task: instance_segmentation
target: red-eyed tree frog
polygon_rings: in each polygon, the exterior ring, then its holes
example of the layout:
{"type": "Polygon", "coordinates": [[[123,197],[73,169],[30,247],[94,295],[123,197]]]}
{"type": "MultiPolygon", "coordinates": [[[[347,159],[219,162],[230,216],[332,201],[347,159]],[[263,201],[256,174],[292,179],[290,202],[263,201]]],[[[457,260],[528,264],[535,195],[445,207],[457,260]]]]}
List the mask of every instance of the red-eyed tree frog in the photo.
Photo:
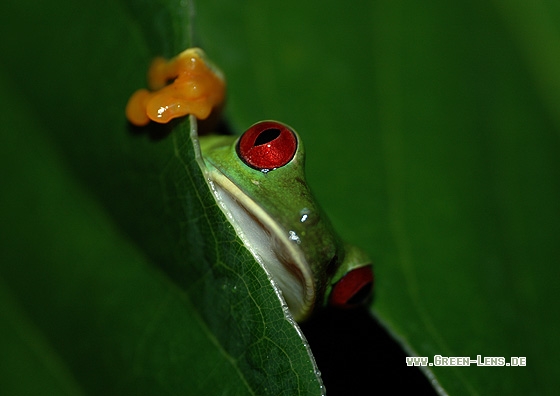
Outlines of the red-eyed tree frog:
{"type": "MultiPolygon", "coordinates": [[[[324,212],[320,209],[305,180],[304,167],[304,148],[299,135],[290,127],[277,121],[262,121],[251,126],[240,136],[212,135],[193,138],[200,159],[199,163],[217,202],[247,248],[270,276],[276,288],[280,290],[295,321],[304,321],[317,308],[327,305],[350,307],[361,304],[369,297],[373,284],[372,265],[366,254],[356,247],[342,242],[324,212]]],[[[131,123],[141,126],[153,121],[163,123],[190,113],[199,119],[206,119],[213,109],[221,106],[225,96],[225,81],[222,73],[209,62],[202,50],[192,47],[169,61],[157,58],[152,65],[148,75],[151,91],[140,90],[131,96],[125,113],[131,123]]]]}

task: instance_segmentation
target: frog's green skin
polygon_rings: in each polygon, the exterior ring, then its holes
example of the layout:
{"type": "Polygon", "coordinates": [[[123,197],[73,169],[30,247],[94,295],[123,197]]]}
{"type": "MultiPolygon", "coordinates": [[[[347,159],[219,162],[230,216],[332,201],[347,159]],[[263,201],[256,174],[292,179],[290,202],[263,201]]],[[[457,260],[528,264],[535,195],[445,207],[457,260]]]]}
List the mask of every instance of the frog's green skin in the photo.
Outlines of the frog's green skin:
{"type": "Polygon", "coordinates": [[[265,268],[281,291],[291,313],[296,321],[302,321],[310,315],[316,305],[322,306],[326,304],[333,285],[352,269],[370,264],[365,254],[355,247],[345,245],[334,231],[329,220],[316,202],[306,182],[304,172],[304,146],[296,133],[298,145],[294,158],[286,165],[266,173],[252,168],[241,160],[236,151],[238,136],[204,136],[199,138],[205,174],[221,206],[240,237],[259,263],[265,268]]]}

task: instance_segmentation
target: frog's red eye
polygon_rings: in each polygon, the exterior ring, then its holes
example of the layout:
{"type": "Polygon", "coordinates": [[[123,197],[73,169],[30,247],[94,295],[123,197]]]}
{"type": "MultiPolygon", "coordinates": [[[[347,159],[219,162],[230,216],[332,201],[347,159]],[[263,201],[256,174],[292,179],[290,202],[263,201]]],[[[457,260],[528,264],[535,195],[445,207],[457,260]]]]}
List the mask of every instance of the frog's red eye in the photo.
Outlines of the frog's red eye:
{"type": "Polygon", "coordinates": [[[343,307],[352,307],[361,304],[370,296],[373,284],[373,275],[371,266],[365,266],[353,270],[349,272],[333,286],[330,298],[330,304],[334,306],[343,307]]]}
{"type": "Polygon", "coordinates": [[[251,126],[241,137],[237,146],[237,152],[241,160],[253,168],[266,172],[286,165],[295,155],[297,148],[297,139],[293,131],[285,125],[274,121],[264,121],[251,126]]]}

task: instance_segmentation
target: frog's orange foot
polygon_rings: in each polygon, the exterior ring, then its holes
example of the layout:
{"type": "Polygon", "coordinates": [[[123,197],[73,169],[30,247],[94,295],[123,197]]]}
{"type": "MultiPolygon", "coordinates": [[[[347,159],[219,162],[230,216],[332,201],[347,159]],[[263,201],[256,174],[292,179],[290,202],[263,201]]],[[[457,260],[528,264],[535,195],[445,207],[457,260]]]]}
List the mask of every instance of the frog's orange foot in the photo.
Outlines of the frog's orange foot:
{"type": "Polygon", "coordinates": [[[155,59],[148,74],[150,87],[155,91],[150,91],[143,89],[136,91],[131,97],[126,107],[126,116],[131,123],[138,126],[142,126],[148,124],[150,120],[162,123],[166,123],[175,118],[191,114],[201,120],[206,119],[211,113],[214,108],[219,108],[224,100],[225,96],[225,82],[222,73],[208,64],[201,49],[191,48],[183,52],[168,62],[160,58],[155,59]]]}

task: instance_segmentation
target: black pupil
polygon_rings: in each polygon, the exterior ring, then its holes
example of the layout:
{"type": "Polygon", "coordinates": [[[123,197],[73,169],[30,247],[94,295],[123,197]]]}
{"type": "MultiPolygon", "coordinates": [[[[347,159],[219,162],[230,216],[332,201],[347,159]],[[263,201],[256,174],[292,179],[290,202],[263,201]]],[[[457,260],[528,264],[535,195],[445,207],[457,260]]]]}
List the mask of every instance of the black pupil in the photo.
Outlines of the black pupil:
{"type": "Polygon", "coordinates": [[[347,305],[351,306],[355,305],[359,305],[363,303],[369,298],[372,288],[372,282],[369,283],[365,285],[346,302],[347,305]]]}
{"type": "Polygon", "coordinates": [[[280,129],[273,128],[269,128],[261,132],[254,142],[254,146],[259,146],[270,142],[279,137],[281,133],[280,129]]]}

